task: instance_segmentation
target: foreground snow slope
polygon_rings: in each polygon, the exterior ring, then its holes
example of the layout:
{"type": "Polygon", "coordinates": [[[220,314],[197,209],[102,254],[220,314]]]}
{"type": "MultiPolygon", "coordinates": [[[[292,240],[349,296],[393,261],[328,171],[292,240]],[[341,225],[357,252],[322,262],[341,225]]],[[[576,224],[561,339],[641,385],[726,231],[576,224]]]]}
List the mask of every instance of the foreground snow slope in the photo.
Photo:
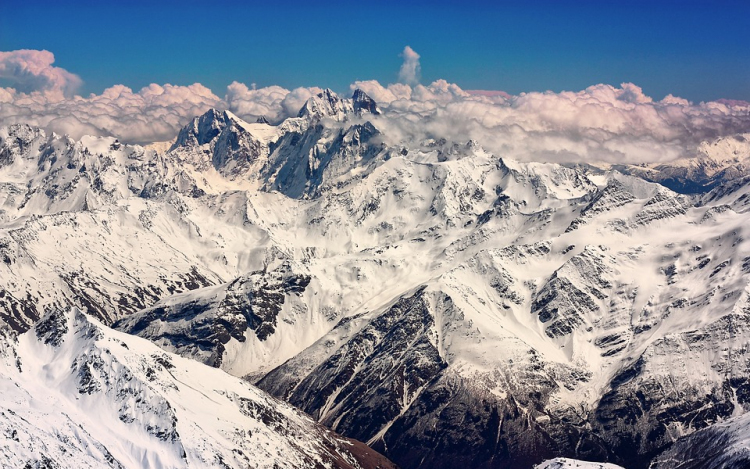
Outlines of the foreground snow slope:
{"type": "Polygon", "coordinates": [[[78,467],[152,468],[217,467],[299,468],[304,467],[355,468],[392,467],[389,462],[362,444],[345,439],[320,426],[297,410],[272,398],[256,388],[219,370],[167,353],[145,340],[110,330],[78,310],[48,314],[29,331],[17,339],[6,334],[0,343],[0,393],[3,397],[0,412],[0,431],[5,437],[0,448],[0,464],[4,467],[78,467]]]}
{"type": "Polygon", "coordinates": [[[600,463],[576,460],[565,458],[554,458],[556,459],[546,461],[534,467],[537,469],[622,469],[621,467],[613,464],[605,463],[600,463]]]}

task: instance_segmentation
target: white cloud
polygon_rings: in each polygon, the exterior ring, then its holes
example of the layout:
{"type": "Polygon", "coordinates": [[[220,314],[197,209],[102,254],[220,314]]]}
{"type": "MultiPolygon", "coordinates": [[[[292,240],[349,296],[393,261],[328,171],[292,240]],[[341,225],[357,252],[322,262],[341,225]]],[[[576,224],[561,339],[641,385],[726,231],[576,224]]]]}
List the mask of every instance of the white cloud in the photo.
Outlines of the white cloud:
{"type": "Polygon", "coordinates": [[[0,94],[0,122],[4,125],[15,123],[27,123],[76,138],[86,134],[97,135],[113,135],[127,142],[144,143],[171,139],[192,118],[213,107],[222,106],[222,101],[203,85],[195,84],[189,86],[161,85],[152,84],[136,92],[122,85],[116,85],[105,90],[99,95],[92,94],[86,98],[79,96],[62,100],[54,93],[38,91],[23,93],[10,89],[4,89],[0,94]]]}
{"type": "Polygon", "coordinates": [[[311,97],[321,92],[322,88],[312,87],[307,88],[301,87],[290,91],[278,86],[273,86],[262,88],[248,87],[242,83],[234,82],[227,88],[225,99],[227,108],[240,117],[251,122],[262,116],[266,117],[271,123],[277,123],[288,117],[296,117],[305,102],[311,97]]]}
{"type": "Polygon", "coordinates": [[[404,59],[399,72],[399,82],[410,85],[414,85],[418,83],[420,79],[421,66],[419,61],[420,55],[414,51],[408,44],[400,55],[404,59]]]}
{"type": "Polygon", "coordinates": [[[55,59],[51,52],[44,50],[19,50],[15,51],[5,52],[0,51],[0,77],[10,81],[15,89],[24,93],[35,92],[43,92],[51,94],[60,99],[64,96],[72,96],[82,82],[78,76],[62,68],[53,66],[55,59]]]}
{"type": "MultiPolygon", "coordinates": [[[[750,131],[750,104],[743,101],[720,101],[695,104],[670,94],[659,102],[646,95],[638,86],[628,83],[617,86],[598,84],[580,91],[522,93],[516,97],[497,91],[478,90],[466,91],[444,80],[438,80],[428,85],[399,83],[384,86],[374,80],[354,82],[350,89],[360,88],[379,103],[385,115],[372,117],[393,143],[404,143],[412,146],[429,138],[445,138],[459,143],[473,139],[495,154],[528,161],[602,161],[629,163],[667,161],[691,154],[701,140],[750,131]]],[[[304,102],[322,90],[316,87],[288,90],[278,86],[259,88],[235,82],[228,86],[223,100],[201,84],[186,86],[152,84],[136,92],[122,85],[111,86],[99,95],[65,97],[65,93],[81,82],[78,77],[52,65],[54,57],[47,51],[17,51],[0,54],[0,73],[5,77],[14,77],[17,88],[0,88],[0,125],[28,123],[77,138],[84,134],[113,135],[127,142],[143,143],[172,139],[189,120],[211,108],[228,109],[250,122],[263,115],[273,123],[297,115],[304,102]]],[[[418,72],[418,55],[408,48],[404,52],[405,63],[411,63],[407,71],[418,72]]]]}
{"type": "Polygon", "coordinates": [[[249,88],[244,84],[235,81],[228,86],[225,100],[230,110],[241,118],[251,121],[263,116],[272,122],[281,120],[287,116],[282,106],[282,102],[289,93],[289,91],[279,86],[273,86],[257,89],[255,87],[249,88]]]}
{"type": "Polygon", "coordinates": [[[395,84],[390,84],[385,88],[378,82],[374,80],[367,81],[358,81],[350,85],[350,92],[356,89],[360,89],[366,93],[377,102],[380,104],[388,104],[399,99],[408,100],[411,98],[411,86],[399,83],[395,84]]]}
{"type": "Polygon", "coordinates": [[[129,143],[147,143],[172,139],[187,122],[211,108],[228,109],[251,122],[263,115],[273,123],[296,115],[307,99],[320,92],[320,88],[300,88],[290,91],[278,86],[272,86],[258,89],[236,82],[228,86],[224,100],[220,98],[209,89],[198,83],[188,86],[150,84],[136,92],[123,85],[115,85],[96,95],[66,97],[65,93],[81,82],[77,76],[50,65],[55,58],[47,51],[18,51],[10,53],[0,52],[0,71],[6,76],[16,77],[14,82],[25,85],[15,88],[0,88],[0,125],[27,123],[76,138],[86,135],[111,135],[129,143]]]}
{"type": "Polygon", "coordinates": [[[714,102],[695,104],[670,95],[660,101],[655,101],[634,84],[626,83],[618,87],[607,85],[595,85],[579,92],[534,92],[511,96],[501,92],[475,91],[470,93],[442,79],[427,86],[417,85],[396,96],[391,85],[384,87],[375,81],[359,82],[352,85],[372,94],[380,102],[385,114],[378,124],[396,139],[405,142],[417,142],[430,138],[444,138],[458,142],[474,139],[495,154],[528,161],[606,161],[616,163],[633,163],[667,161],[692,154],[700,141],[726,135],[750,131],[750,105],[743,102],[714,102]]]}

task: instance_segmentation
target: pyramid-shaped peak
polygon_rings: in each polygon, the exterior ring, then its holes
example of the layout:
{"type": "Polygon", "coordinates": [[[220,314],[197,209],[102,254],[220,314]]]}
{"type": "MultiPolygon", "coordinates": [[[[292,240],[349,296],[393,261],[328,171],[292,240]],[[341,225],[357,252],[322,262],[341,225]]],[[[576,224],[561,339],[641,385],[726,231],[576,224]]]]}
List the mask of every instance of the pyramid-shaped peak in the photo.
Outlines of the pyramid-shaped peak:
{"type": "Polygon", "coordinates": [[[359,88],[356,88],[353,93],[352,98],[354,102],[372,100],[372,99],[369,95],[359,88]]]}
{"type": "MultiPolygon", "coordinates": [[[[214,108],[211,108],[203,114],[193,119],[196,124],[198,129],[217,128],[221,127],[226,124],[228,117],[226,111],[222,111],[214,108]]],[[[190,127],[189,123],[186,127],[190,127]]]]}
{"type": "Polygon", "coordinates": [[[201,145],[211,142],[221,131],[227,124],[234,115],[226,111],[222,111],[212,108],[201,115],[196,117],[181,129],[175,142],[172,148],[186,146],[201,145]]]}
{"type": "Polygon", "coordinates": [[[332,90],[329,88],[327,88],[317,95],[318,97],[323,98],[329,101],[330,102],[336,102],[340,101],[341,98],[332,90]]]}
{"type": "Polygon", "coordinates": [[[354,90],[352,97],[354,111],[357,115],[361,115],[364,113],[370,113],[376,115],[382,114],[374,100],[362,90],[358,88],[354,90]]]}
{"type": "Polygon", "coordinates": [[[219,119],[226,113],[215,108],[211,108],[199,117],[199,119],[206,120],[217,119],[219,119]]]}
{"type": "Polygon", "coordinates": [[[354,111],[351,100],[343,100],[332,90],[327,88],[315,96],[310,98],[304,105],[297,116],[315,119],[326,118],[330,118],[336,120],[344,120],[345,116],[354,111]]]}

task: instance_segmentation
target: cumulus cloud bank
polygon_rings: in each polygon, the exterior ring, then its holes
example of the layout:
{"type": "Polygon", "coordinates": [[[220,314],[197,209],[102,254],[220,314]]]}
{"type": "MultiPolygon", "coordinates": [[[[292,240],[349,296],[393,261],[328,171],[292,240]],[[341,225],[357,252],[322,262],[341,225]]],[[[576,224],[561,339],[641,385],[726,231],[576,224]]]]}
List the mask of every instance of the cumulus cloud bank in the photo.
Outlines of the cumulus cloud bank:
{"type": "Polygon", "coordinates": [[[130,143],[144,143],[171,140],[189,120],[211,108],[230,109],[241,117],[254,120],[262,115],[274,122],[296,114],[308,98],[321,90],[317,88],[300,88],[291,91],[275,86],[252,90],[243,84],[235,82],[230,85],[223,99],[217,96],[208,88],[198,83],[188,86],[150,84],[137,92],[123,85],[114,85],[98,95],[92,94],[86,97],[72,95],[82,82],[78,76],[54,65],[54,55],[47,51],[22,50],[0,53],[0,77],[9,81],[14,87],[0,89],[0,125],[23,123],[39,126],[48,130],[78,138],[84,135],[112,135],[130,143]]]}
{"type": "Polygon", "coordinates": [[[78,88],[82,82],[78,76],[61,68],[52,66],[55,60],[54,56],[51,52],[44,50],[16,50],[18,51],[4,52],[0,51],[0,78],[8,80],[13,84],[14,88],[22,92],[42,91],[63,96],[71,96],[78,88]]]}
{"type": "MultiPolygon", "coordinates": [[[[407,46],[403,53],[406,76],[412,82],[382,85],[376,81],[360,81],[351,85],[352,90],[360,88],[378,102],[384,114],[372,118],[392,144],[402,143],[412,147],[428,139],[445,139],[456,142],[475,140],[496,155],[526,161],[544,161],[634,163],[667,161],[694,154],[698,142],[726,135],[750,132],[750,103],[726,100],[695,104],[671,95],[657,101],[648,96],[636,85],[627,83],[617,86],[598,84],[581,91],[523,93],[515,96],[499,91],[466,90],[444,80],[438,80],[426,86],[416,83],[419,56],[407,46]]],[[[275,123],[296,115],[307,99],[322,91],[316,87],[288,90],[278,86],[259,88],[236,82],[229,85],[222,99],[199,83],[188,86],[152,84],[136,92],[122,85],[116,85],[97,95],[65,97],[81,82],[77,76],[52,65],[55,56],[45,51],[17,51],[0,54],[0,75],[13,80],[17,88],[0,88],[0,125],[28,123],[77,138],[85,134],[116,136],[126,142],[143,143],[171,140],[189,120],[211,108],[228,109],[250,122],[262,116],[275,123]]]]}
{"type": "Polygon", "coordinates": [[[85,134],[98,135],[113,135],[127,142],[144,143],[171,139],[190,118],[220,104],[221,100],[203,85],[195,84],[188,86],[161,85],[152,84],[136,92],[122,85],[116,85],[107,89],[100,95],[93,94],[86,98],[78,96],[68,99],[57,99],[54,93],[40,92],[23,93],[7,89],[0,93],[0,122],[4,125],[16,123],[26,123],[77,138],[85,134]]]}
{"type": "Polygon", "coordinates": [[[526,161],[535,161],[635,163],[668,161],[684,156],[692,156],[699,141],[750,131],[750,104],[738,101],[725,101],[694,104],[670,95],[658,102],[644,94],[641,88],[631,83],[615,86],[600,84],[575,92],[534,92],[511,96],[502,92],[465,91],[456,85],[440,79],[427,86],[395,84],[384,86],[375,81],[356,82],[351,88],[361,88],[380,102],[386,116],[378,123],[403,142],[434,138],[444,138],[458,142],[474,139],[496,154],[526,161]]]}
{"type": "Polygon", "coordinates": [[[234,113],[244,119],[252,121],[262,116],[271,122],[278,122],[288,117],[296,116],[307,100],[323,90],[317,87],[305,88],[297,88],[291,91],[278,86],[273,86],[257,89],[248,87],[242,83],[234,82],[227,88],[226,99],[226,106],[234,113]]]}

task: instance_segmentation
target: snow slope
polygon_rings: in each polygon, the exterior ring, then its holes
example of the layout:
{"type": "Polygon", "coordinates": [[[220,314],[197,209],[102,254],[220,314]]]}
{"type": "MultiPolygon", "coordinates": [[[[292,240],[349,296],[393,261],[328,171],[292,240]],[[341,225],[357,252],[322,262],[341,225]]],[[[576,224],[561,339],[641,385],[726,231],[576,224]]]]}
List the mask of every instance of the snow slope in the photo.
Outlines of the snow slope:
{"type": "Polygon", "coordinates": [[[274,399],[248,384],[217,370],[165,352],[145,340],[113,331],[78,310],[67,313],[58,312],[46,315],[32,329],[16,339],[6,334],[2,340],[0,431],[6,436],[0,448],[0,464],[4,467],[109,467],[122,468],[155,467],[161,468],[210,467],[322,467],[337,468],[392,467],[388,461],[359,444],[335,435],[295,409],[274,399]]]}
{"type": "Polygon", "coordinates": [[[600,463],[576,460],[564,458],[555,458],[555,459],[543,462],[534,468],[537,469],[572,469],[576,468],[581,469],[623,469],[613,464],[605,463],[600,463]]]}

